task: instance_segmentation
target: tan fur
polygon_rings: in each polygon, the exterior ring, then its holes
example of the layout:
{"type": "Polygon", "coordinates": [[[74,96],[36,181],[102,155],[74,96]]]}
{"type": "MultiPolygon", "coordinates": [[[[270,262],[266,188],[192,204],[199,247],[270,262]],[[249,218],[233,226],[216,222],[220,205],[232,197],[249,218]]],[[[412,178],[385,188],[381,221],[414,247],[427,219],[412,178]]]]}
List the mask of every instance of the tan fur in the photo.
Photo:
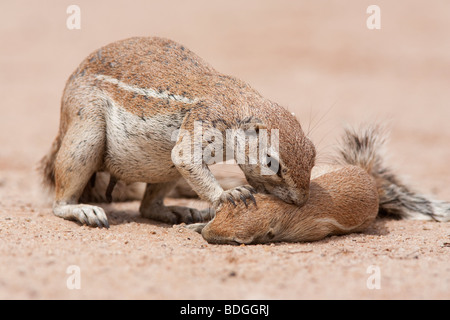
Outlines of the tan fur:
{"type": "Polygon", "coordinates": [[[329,235],[344,234],[363,231],[374,219],[378,213],[405,219],[450,221],[450,203],[433,199],[415,192],[406,185],[384,163],[383,150],[386,134],[380,125],[367,125],[358,130],[346,129],[339,147],[339,152],[332,165],[313,167],[309,201],[301,207],[285,203],[270,195],[255,195],[257,206],[250,204],[246,206],[240,204],[237,208],[227,205],[219,210],[214,220],[207,224],[190,225],[190,228],[201,233],[208,242],[237,244],[261,243],[281,241],[310,241],[319,240],[329,235]]]}
{"type": "Polygon", "coordinates": [[[245,244],[284,241],[293,242],[319,240],[327,236],[362,231],[374,220],[378,212],[378,194],[375,182],[364,169],[354,166],[345,166],[323,174],[312,180],[310,186],[310,197],[306,204],[301,207],[286,203],[277,198],[270,195],[256,194],[257,206],[251,204],[247,207],[240,203],[237,208],[229,204],[224,205],[216,214],[215,218],[202,229],[202,236],[211,243],[245,244]]]}
{"type": "Polygon", "coordinates": [[[228,129],[279,129],[279,173],[272,175],[262,175],[260,165],[241,164],[248,182],[258,191],[271,193],[287,202],[301,205],[308,199],[310,172],[314,164],[315,154],[314,145],[304,134],[298,120],[285,109],[263,97],[246,83],[236,78],[219,73],[199,57],[183,46],[167,39],[137,37],[113,43],[99,49],[86,58],[68,80],[62,97],[60,129],[51,151],[41,162],[46,183],[55,187],[54,214],[94,226],[109,226],[103,208],[77,203],[82,195],[89,199],[89,191],[84,190],[95,172],[108,172],[114,179],[128,183],[143,182],[153,185],[147,187],[141,209],[141,215],[170,223],[197,221],[209,218],[210,212],[200,213],[195,211],[175,208],[167,210],[162,203],[166,194],[182,176],[201,198],[210,202],[217,208],[227,201],[236,202],[253,199],[251,187],[247,186],[224,190],[216,180],[205,163],[173,163],[173,157],[188,146],[193,150],[193,142],[184,140],[180,134],[177,141],[172,140],[175,130],[181,129],[192,133],[196,121],[201,121],[205,129],[214,128],[223,133],[228,129]],[[151,203],[145,197],[153,199],[151,203]]]}

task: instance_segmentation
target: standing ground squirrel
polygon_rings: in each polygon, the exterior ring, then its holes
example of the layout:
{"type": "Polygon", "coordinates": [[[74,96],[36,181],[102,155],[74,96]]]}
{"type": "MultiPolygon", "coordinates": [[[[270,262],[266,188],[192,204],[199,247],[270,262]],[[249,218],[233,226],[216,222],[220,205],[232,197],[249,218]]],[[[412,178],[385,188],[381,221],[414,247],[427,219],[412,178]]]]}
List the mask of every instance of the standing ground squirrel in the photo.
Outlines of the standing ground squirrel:
{"type": "Polygon", "coordinates": [[[162,203],[165,196],[182,176],[198,195],[216,208],[227,202],[254,201],[253,191],[270,193],[286,202],[301,205],[308,199],[310,175],[315,159],[315,148],[311,141],[305,136],[297,119],[287,110],[263,97],[246,83],[233,77],[221,74],[184,46],[167,39],[152,37],[135,37],[107,45],[89,55],[69,78],[62,97],[60,125],[59,132],[48,155],[40,161],[46,185],[55,188],[54,215],[92,226],[108,227],[108,220],[102,208],[96,206],[77,203],[91,180],[95,181],[95,172],[108,172],[113,179],[108,187],[109,199],[116,180],[127,183],[146,182],[147,186],[140,208],[141,216],[169,223],[205,221],[210,215],[210,211],[174,206],[167,207],[162,203]],[[184,139],[180,134],[173,139],[174,132],[192,132],[197,121],[206,129],[213,128],[222,133],[229,129],[252,130],[257,133],[262,129],[279,129],[279,154],[267,154],[267,161],[276,162],[278,169],[274,174],[263,175],[261,165],[248,162],[239,164],[250,186],[243,186],[224,191],[204,162],[175,162],[174,157],[184,150],[191,150],[197,147],[191,139],[184,139]]]}
{"type": "Polygon", "coordinates": [[[384,165],[381,151],[384,141],[384,136],[379,126],[370,126],[359,131],[347,130],[340,146],[340,152],[335,164],[313,169],[309,200],[301,207],[286,203],[270,195],[256,194],[257,206],[251,205],[247,207],[240,204],[237,208],[226,203],[218,212],[214,219],[207,224],[195,224],[187,227],[199,231],[209,243],[245,244],[283,241],[294,242],[319,240],[329,235],[336,235],[362,231],[369,226],[378,214],[395,216],[399,218],[422,220],[450,221],[450,203],[431,199],[412,191],[406,186],[384,165]]]}

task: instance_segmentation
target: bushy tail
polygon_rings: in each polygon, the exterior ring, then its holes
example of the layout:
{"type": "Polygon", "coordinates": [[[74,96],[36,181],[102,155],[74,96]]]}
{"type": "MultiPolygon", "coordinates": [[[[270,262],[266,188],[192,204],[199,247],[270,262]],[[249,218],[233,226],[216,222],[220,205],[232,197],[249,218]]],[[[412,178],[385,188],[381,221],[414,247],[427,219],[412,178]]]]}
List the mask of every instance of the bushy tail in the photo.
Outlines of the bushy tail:
{"type": "Polygon", "coordinates": [[[347,164],[359,166],[366,170],[375,179],[377,186],[380,200],[379,209],[379,215],[388,215],[406,219],[423,220],[450,221],[450,203],[445,201],[433,200],[425,196],[412,191],[409,187],[403,184],[399,179],[383,162],[383,149],[386,137],[385,131],[381,126],[373,125],[358,130],[346,129],[340,147],[339,152],[340,156],[338,160],[339,164],[347,164]]]}
{"type": "Polygon", "coordinates": [[[55,168],[54,164],[56,159],[57,154],[61,146],[61,142],[62,140],[59,134],[54,141],[47,155],[44,156],[40,161],[38,165],[38,170],[40,171],[42,178],[42,182],[44,186],[48,188],[50,191],[54,189],[55,183],[55,168]]]}

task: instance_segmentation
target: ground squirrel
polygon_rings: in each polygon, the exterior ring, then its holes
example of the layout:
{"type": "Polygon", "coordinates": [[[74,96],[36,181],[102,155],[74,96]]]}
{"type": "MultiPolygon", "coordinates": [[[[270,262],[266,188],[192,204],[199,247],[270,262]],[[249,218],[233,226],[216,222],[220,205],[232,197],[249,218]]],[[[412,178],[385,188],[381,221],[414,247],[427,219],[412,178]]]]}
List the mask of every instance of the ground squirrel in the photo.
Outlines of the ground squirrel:
{"type": "Polygon", "coordinates": [[[175,206],[167,207],[162,203],[165,196],[182,176],[198,195],[216,208],[229,201],[235,204],[241,201],[254,201],[253,191],[270,193],[286,202],[302,205],[309,196],[310,171],[314,165],[315,153],[314,145],[305,135],[298,120],[284,108],[263,97],[246,83],[234,77],[221,74],[187,48],[170,40],[154,37],[135,37],[107,45],[89,55],[69,78],[62,97],[59,132],[49,153],[40,162],[46,184],[55,188],[54,215],[92,226],[107,227],[108,221],[103,209],[96,206],[78,203],[84,190],[92,187],[97,172],[108,172],[113,179],[108,188],[109,198],[115,181],[126,183],[143,182],[147,183],[140,209],[141,216],[169,223],[200,222],[211,216],[209,210],[199,210],[175,206]],[[183,138],[181,133],[173,139],[175,132],[193,132],[196,121],[207,129],[213,128],[221,133],[229,129],[243,129],[257,133],[262,129],[278,129],[279,147],[278,154],[267,154],[266,162],[276,162],[277,171],[272,174],[262,174],[262,165],[249,162],[239,164],[250,186],[243,186],[224,191],[210,171],[205,161],[175,162],[174,157],[185,151],[199,147],[190,140],[183,138]]]}
{"type": "Polygon", "coordinates": [[[256,194],[257,206],[240,204],[236,207],[226,204],[218,211],[214,219],[206,225],[202,224],[189,225],[193,229],[199,231],[209,243],[245,244],[284,241],[291,242],[319,240],[327,236],[363,231],[375,218],[378,214],[389,215],[408,219],[450,221],[450,203],[431,199],[412,191],[406,186],[384,165],[381,151],[385,136],[379,126],[369,126],[358,131],[346,130],[335,165],[313,168],[310,189],[310,199],[302,206],[288,204],[270,195],[256,194]]]}

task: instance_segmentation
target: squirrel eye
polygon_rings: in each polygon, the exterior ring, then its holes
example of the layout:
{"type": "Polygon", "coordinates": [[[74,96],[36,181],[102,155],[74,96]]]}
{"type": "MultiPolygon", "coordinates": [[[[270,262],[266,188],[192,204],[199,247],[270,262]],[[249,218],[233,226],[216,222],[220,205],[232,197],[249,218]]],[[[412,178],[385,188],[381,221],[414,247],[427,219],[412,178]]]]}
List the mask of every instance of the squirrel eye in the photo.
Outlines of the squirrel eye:
{"type": "Polygon", "coordinates": [[[279,163],[276,158],[274,158],[269,155],[267,155],[266,158],[266,166],[269,168],[281,178],[282,176],[281,169],[282,169],[280,164],[279,163]]]}
{"type": "Polygon", "coordinates": [[[277,172],[277,176],[280,176],[278,177],[282,178],[282,169],[280,165],[277,172]]]}

